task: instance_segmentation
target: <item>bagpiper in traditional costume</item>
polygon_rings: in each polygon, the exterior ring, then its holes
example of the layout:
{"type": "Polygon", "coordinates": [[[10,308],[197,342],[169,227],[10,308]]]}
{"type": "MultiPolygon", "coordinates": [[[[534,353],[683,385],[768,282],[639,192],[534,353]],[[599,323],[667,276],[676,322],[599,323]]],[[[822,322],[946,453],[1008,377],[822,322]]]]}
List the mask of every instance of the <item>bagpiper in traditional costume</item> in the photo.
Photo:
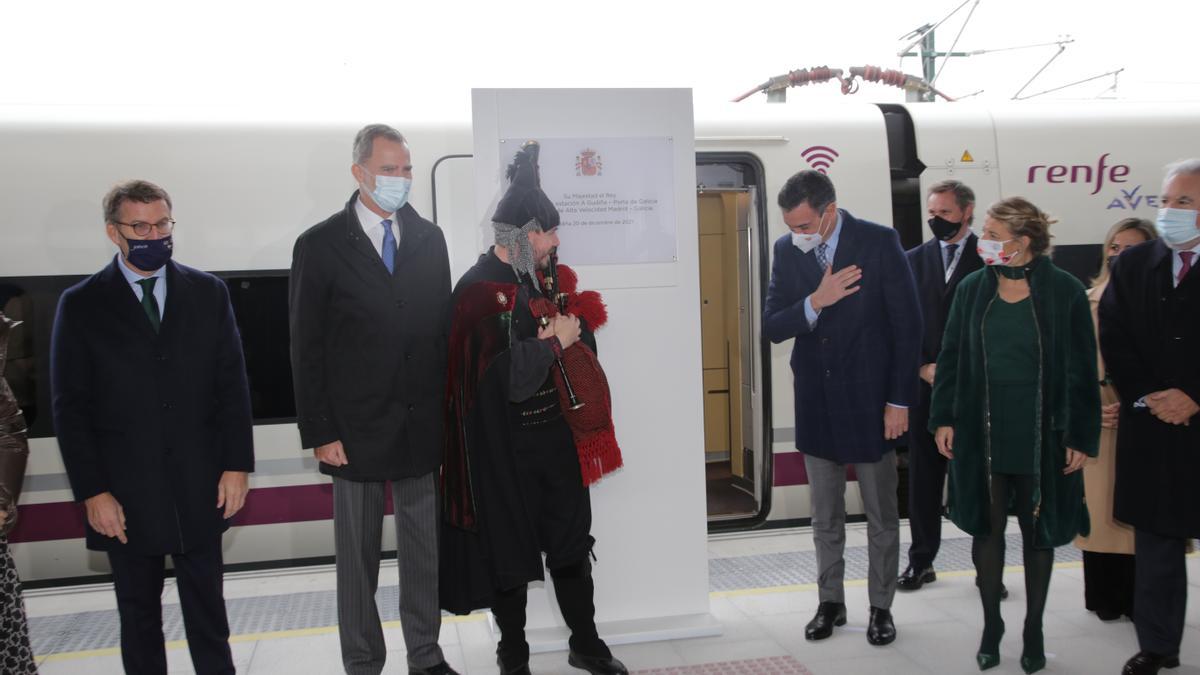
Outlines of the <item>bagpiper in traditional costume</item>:
{"type": "Polygon", "coordinates": [[[496,243],[459,281],[454,291],[448,362],[446,451],[442,472],[444,526],[441,541],[441,595],[443,608],[459,614],[490,606],[502,633],[497,656],[502,673],[528,673],[529,648],[524,633],[527,583],[544,579],[542,552],[550,571],[560,609],[571,632],[569,664],[593,673],[627,673],[596,632],[593,601],[591,513],[588,485],[622,464],[613,430],[607,384],[595,356],[594,332],[607,318],[602,300],[595,291],[577,292],[574,272],[551,261],[560,215],[539,186],[537,143],[528,143],[507,170],[510,185],[492,217],[496,243]]]}

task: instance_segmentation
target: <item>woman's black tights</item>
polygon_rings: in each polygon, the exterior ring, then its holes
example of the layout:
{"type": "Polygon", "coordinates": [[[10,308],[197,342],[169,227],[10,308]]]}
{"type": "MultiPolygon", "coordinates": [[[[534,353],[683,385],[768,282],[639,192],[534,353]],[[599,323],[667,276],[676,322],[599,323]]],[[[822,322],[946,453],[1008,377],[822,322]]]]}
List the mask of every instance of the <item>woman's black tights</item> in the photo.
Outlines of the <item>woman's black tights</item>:
{"type": "Polygon", "coordinates": [[[1023,634],[1024,643],[1023,658],[1037,659],[1044,658],[1044,645],[1042,633],[1042,621],[1047,598],[1054,555],[1053,549],[1034,548],[1035,535],[1032,494],[1036,477],[1031,475],[993,474],[991,483],[990,534],[973,540],[973,551],[984,613],[984,629],[980,647],[980,653],[998,655],[1000,641],[1005,629],[1000,610],[1002,580],[1005,556],[1005,531],[1010,505],[1017,516],[1022,535],[1027,609],[1023,634]]]}

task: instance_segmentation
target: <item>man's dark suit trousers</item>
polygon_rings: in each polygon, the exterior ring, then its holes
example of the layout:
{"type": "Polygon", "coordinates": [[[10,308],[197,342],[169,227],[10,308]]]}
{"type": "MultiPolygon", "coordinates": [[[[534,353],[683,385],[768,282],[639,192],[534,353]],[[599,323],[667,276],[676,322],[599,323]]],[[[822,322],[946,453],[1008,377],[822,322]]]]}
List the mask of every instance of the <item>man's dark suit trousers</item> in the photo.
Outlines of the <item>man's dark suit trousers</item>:
{"type": "MultiPolygon", "coordinates": [[[[122,659],[126,674],[166,675],[167,665],[162,620],[161,598],[164,586],[164,555],[145,555],[123,550],[108,551],[120,618],[122,659]]],[[[223,565],[220,536],[212,544],[180,554],[172,554],[186,635],[194,668],[197,673],[222,674],[235,672],[228,639],[230,634],[223,594],[223,565]]]]}

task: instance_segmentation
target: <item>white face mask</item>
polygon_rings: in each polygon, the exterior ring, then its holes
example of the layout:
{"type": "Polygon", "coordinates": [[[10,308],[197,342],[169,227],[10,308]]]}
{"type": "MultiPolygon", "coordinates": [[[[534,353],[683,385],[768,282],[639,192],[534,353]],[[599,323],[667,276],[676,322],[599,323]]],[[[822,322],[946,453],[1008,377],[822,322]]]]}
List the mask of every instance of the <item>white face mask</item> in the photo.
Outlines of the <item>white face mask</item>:
{"type": "Polygon", "coordinates": [[[360,186],[382,210],[395,213],[407,203],[411,185],[411,179],[401,176],[374,175],[376,186],[374,190],[367,191],[365,185],[360,186]]]}
{"type": "Polygon", "coordinates": [[[791,232],[792,244],[803,253],[808,253],[816,248],[823,241],[824,237],[821,232],[824,219],[823,216],[818,225],[818,233],[801,233],[791,232]]]}
{"type": "Polygon", "coordinates": [[[977,252],[982,260],[987,265],[1008,265],[1016,256],[1020,251],[1018,250],[1008,254],[1004,250],[1004,244],[1011,240],[998,241],[994,240],[978,239],[977,244],[977,252]]]}
{"type": "Polygon", "coordinates": [[[1167,245],[1174,249],[1180,249],[1184,245],[1200,237],[1200,231],[1197,227],[1197,211],[1192,210],[1169,208],[1161,208],[1158,213],[1155,224],[1160,236],[1167,245]]]}

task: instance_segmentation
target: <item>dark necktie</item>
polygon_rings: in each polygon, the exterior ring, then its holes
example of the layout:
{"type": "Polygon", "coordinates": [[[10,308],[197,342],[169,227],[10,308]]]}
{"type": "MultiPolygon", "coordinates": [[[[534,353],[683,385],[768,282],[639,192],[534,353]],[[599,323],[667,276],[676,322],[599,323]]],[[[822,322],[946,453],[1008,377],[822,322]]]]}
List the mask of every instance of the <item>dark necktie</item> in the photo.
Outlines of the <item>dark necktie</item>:
{"type": "Polygon", "coordinates": [[[155,332],[159,331],[161,320],[160,308],[153,293],[154,287],[157,281],[157,277],[149,277],[136,282],[142,289],[142,299],[141,304],[155,332]]]}
{"type": "Polygon", "coordinates": [[[391,229],[392,221],[389,219],[384,219],[381,223],[384,229],[384,235],[382,249],[382,256],[383,262],[389,273],[394,273],[395,258],[397,246],[395,237],[391,229]]]}
{"type": "Polygon", "coordinates": [[[1180,284],[1190,271],[1195,253],[1192,251],[1184,251],[1179,254],[1182,262],[1182,266],[1176,280],[1176,287],[1180,284]]]}
{"type": "Polygon", "coordinates": [[[944,270],[949,273],[956,252],[960,244],[949,244],[944,247],[944,270]]]}
{"type": "Polygon", "coordinates": [[[828,253],[828,244],[822,241],[817,248],[817,260],[823,272],[829,266],[828,253]]]}

